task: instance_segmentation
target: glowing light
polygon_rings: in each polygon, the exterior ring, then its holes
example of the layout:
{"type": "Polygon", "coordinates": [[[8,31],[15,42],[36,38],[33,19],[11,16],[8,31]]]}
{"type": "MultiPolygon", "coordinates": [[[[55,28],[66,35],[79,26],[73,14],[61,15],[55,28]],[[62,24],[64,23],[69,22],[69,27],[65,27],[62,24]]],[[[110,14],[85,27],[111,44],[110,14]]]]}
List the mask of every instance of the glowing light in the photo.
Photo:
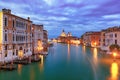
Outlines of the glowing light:
{"type": "Polygon", "coordinates": [[[51,40],[54,42],[57,42],[57,40],[55,39],[51,40]]]}
{"type": "Polygon", "coordinates": [[[65,32],[64,33],[64,29],[60,36],[65,37],[67,36],[65,32]]]}
{"type": "Polygon", "coordinates": [[[114,51],[113,56],[116,57],[117,55],[116,51],[115,53],[114,51]]]}
{"type": "Polygon", "coordinates": [[[71,40],[71,43],[74,44],[79,45],[80,44],[80,40],[71,40]]]}
{"type": "Polygon", "coordinates": [[[118,80],[118,73],[119,69],[117,68],[119,68],[117,63],[115,62],[113,62],[111,66],[111,76],[110,80],[118,80]]]}
{"type": "Polygon", "coordinates": [[[96,47],[96,42],[94,44],[96,47]]]}
{"type": "Polygon", "coordinates": [[[42,49],[43,51],[42,41],[40,40],[38,40],[38,46],[37,49],[39,53],[42,49]]]}
{"type": "Polygon", "coordinates": [[[23,51],[21,50],[19,50],[18,55],[20,59],[23,58],[23,51]]]}

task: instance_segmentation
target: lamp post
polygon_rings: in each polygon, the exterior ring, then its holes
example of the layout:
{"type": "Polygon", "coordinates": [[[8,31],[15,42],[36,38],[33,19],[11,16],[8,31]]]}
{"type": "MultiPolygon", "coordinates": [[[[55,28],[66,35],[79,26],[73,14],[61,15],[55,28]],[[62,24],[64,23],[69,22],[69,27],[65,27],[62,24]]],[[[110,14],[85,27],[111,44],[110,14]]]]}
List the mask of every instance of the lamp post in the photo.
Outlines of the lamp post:
{"type": "Polygon", "coordinates": [[[95,48],[96,46],[96,41],[94,44],[95,48]]]}
{"type": "Polygon", "coordinates": [[[113,52],[114,62],[116,59],[117,53],[115,52],[113,52]]]}

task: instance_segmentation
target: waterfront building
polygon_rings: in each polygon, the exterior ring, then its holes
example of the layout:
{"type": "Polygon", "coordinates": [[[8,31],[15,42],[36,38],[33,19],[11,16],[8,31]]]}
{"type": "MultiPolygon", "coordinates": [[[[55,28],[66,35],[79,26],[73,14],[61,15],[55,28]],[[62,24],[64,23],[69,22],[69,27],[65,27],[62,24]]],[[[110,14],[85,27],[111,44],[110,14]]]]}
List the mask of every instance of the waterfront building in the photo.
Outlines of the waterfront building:
{"type": "Polygon", "coordinates": [[[32,35],[31,31],[32,27],[32,22],[28,16],[28,19],[25,19],[15,15],[11,13],[11,10],[7,9],[2,9],[2,11],[0,11],[0,53],[1,51],[0,56],[0,61],[2,62],[6,61],[7,62],[13,60],[18,57],[21,58],[24,56],[27,56],[25,57],[32,55],[32,35]]]}
{"type": "Polygon", "coordinates": [[[116,26],[117,27],[112,27],[105,30],[102,30],[103,35],[101,37],[102,41],[101,39],[101,49],[104,50],[109,51],[109,47],[113,44],[116,44],[120,46],[120,27],[116,26]]]}
{"type": "Polygon", "coordinates": [[[91,36],[92,32],[87,32],[83,34],[83,39],[82,37],[83,41],[82,39],[83,42],[83,45],[90,46],[91,44],[91,36]]]}
{"type": "Polygon", "coordinates": [[[82,40],[83,39],[82,41],[84,45],[94,47],[100,47],[100,40],[101,32],[85,32],[87,33],[83,34],[82,40]]]}
{"type": "Polygon", "coordinates": [[[91,47],[100,47],[100,42],[101,32],[94,32],[92,33],[90,39],[91,37],[91,42],[90,40],[91,44],[91,47]]]}
{"type": "Polygon", "coordinates": [[[104,29],[105,30],[101,30],[101,34],[100,41],[100,49],[103,50],[108,50],[108,47],[106,47],[105,42],[105,36],[106,30],[104,29]]]}
{"type": "Polygon", "coordinates": [[[46,30],[43,30],[43,25],[39,25],[33,24],[29,17],[27,19],[17,16],[13,14],[12,14],[10,9],[2,9],[2,11],[0,11],[0,62],[8,62],[12,61],[16,59],[20,59],[29,57],[33,54],[35,54],[43,48],[44,50],[44,46],[46,48],[48,38],[48,34],[46,30]]]}
{"type": "Polygon", "coordinates": [[[60,36],[61,37],[67,37],[67,35],[64,30],[63,30],[60,36]]]}
{"type": "Polygon", "coordinates": [[[48,51],[48,47],[47,49],[48,45],[48,34],[47,30],[43,30],[43,51],[46,52],[48,51]]]}
{"type": "Polygon", "coordinates": [[[37,55],[43,52],[43,25],[39,25],[33,24],[32,27],[32,38],[33,42],[32,40],[33,49],[32,47],[33,51],[32,49],[34,55],[37,55]]]}

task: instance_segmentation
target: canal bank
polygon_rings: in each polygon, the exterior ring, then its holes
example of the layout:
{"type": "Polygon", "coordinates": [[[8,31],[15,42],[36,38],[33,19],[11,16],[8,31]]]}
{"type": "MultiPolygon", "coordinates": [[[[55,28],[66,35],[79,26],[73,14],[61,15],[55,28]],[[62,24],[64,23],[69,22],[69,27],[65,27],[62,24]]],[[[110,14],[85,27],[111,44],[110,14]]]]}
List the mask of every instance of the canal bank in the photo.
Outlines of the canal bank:
{"type": "Polygon", "coordinates": [[[120,64],[111,60],[111,62],[104,61],[108,59],[105,59],[103,60],[102,56],[97,48],[90,48],[90,47],[74,45],[64,44],[55,43],[53,47],[49,48],[48,54],[49,55],[44,58],[43,58],[41,62],[33,63],[30,64],[25,66],[22,65],[18,65],[18,70],[12,71],[11,72],[7,71],[0,71],[0,80],[14,80],[12,79],[19,80],[118,80],[120,79],[119,75],[120,73],[119,68],[120,70],[120,64]]]}

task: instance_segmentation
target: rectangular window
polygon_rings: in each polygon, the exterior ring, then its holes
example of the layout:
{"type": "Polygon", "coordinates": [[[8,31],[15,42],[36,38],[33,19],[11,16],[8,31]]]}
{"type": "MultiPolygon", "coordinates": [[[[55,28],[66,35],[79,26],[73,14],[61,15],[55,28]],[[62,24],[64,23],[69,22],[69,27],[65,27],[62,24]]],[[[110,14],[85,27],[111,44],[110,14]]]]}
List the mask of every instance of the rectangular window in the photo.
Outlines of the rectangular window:
{"type": "Polygon", "coordinates": [[[5,47],[5,50],[7,50],[7,44],[5,47]]]}
{"type": "Polygon", "coordinates": [[[115,32],[115,37],[117,37],[117,34],[115,32]]]}
{"type": "Polygon", "coordinates": [[[115,44],[117,44],[117,40],[115,40],[115,44]]]}
{"type": "Polygon", "coordinates": [[[4,19],[4,26],[7,26],[8,20],[6,16],[4,19]]]}
{"type": "Polygon", "coordinates": [[[13,51],[13,55],[16,55],[14,53],[13,51]]]}
{"type": "Polygon", "coordinates": [[[15,27],[15,23],[13,19],[13,29],[15,27]]]}
{"type": "Polygon", "coordinates": [[[5,41],[7,41],[7,34],[5,34],[5,41]]]}
{"type": "Polygon", "coordinates": [[[5,54],[5,57],[7,57],[7,51],[5,54]]]}
{"type": "Polygon", "coordinates": [[[105,39],[103,39],[103,42],[105,42],[105,39]]]}
{"type": "Polygon", "coordinates": [[[13,49],[15,49],[15,45],[13,45],[13,49]]]}
{"type": "Polygon", "coordinates": [[[15,40],[14,37],[14,33],[13,36],[13,42],[15,40]]]}
{"type": "Polygon", "coordinates": [[[18,50],[16,50],[16,55],[18,55],[18,50]]]}

